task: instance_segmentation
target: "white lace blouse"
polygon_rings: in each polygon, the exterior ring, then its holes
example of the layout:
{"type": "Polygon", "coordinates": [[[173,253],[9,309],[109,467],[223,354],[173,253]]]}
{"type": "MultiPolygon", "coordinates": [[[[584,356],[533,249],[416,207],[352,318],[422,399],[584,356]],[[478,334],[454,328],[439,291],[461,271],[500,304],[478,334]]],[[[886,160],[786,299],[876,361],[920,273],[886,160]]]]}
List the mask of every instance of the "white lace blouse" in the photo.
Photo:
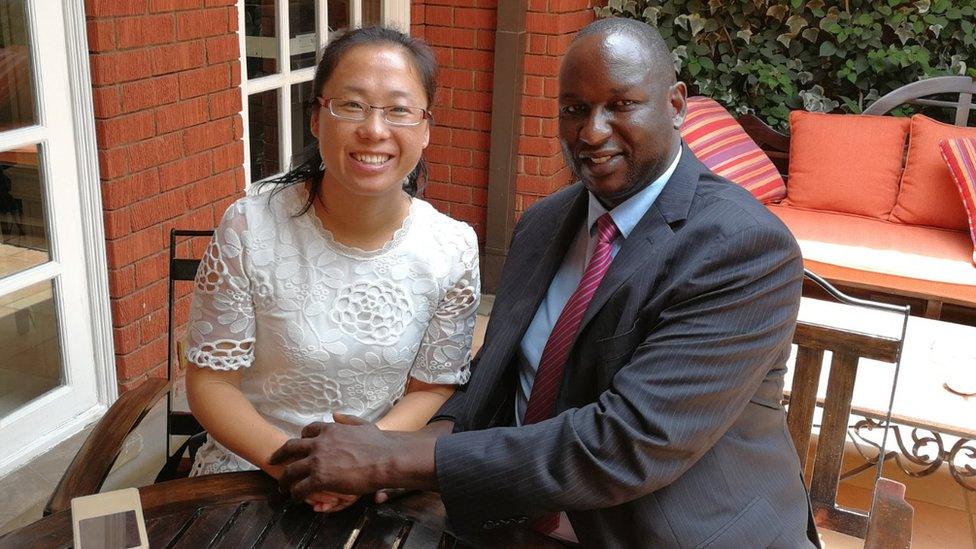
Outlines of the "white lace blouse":
{"type": "MultiPolygon", "coordinates": [[[[242,369],[241,391],[264,418],[290,436],[298,436],[302,428],[312,421],[331,421],[333,410],[374,422],[387,413],[404,392],[409,377],[435,384],[462,384],[469,378],[470,348],[480,294],[477,239],[470,226],[441,214],[425,201],[413,198],[404,224],[380,250],[366,251],[336,242],[312,210],[296,218],[308,195],[302,185],[294,185],[271,197],[260,195],[238,199],[225,213],[197,271],[188,327],[188,360],[195,365],[220,370],[242,369]]],[[[192,475],[256,468],[209,437],[196,456],[192,475]]]]}

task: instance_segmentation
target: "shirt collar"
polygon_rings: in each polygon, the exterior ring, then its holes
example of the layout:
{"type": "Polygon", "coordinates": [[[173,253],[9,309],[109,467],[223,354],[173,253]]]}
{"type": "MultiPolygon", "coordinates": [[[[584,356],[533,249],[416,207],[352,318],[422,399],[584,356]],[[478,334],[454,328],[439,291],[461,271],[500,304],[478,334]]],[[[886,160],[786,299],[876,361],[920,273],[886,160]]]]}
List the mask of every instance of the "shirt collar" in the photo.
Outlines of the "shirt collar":
{"type": "MultiPolygon", "coordinates": [[[[656,180],[639,192],[611,210],[610,214],[622,237],[627,238],[652,205],[675,170],[682,154],[681,148],[670,165],[656,180]]],[[[591,192],[589,192],[587,226],[591,236],[598,218],[608,211],[591,192]]]]}

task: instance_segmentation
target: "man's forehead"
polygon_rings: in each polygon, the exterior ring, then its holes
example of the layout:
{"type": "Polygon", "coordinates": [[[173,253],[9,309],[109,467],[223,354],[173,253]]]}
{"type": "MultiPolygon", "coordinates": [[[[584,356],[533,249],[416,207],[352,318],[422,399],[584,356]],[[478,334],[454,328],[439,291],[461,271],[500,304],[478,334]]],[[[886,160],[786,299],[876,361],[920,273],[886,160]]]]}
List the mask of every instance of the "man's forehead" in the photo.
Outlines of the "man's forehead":
{"type": "Polygon", "coordinates": [[[644,85],[649,74],[653,69],[652,58],[641,40],[622,32],[609,32],[585,36],[573,43],[564,59],[560,77],[560,89],[566,90],[588,78],[604,81],[617,91],[622,92],[629,88],[644,85]]]}

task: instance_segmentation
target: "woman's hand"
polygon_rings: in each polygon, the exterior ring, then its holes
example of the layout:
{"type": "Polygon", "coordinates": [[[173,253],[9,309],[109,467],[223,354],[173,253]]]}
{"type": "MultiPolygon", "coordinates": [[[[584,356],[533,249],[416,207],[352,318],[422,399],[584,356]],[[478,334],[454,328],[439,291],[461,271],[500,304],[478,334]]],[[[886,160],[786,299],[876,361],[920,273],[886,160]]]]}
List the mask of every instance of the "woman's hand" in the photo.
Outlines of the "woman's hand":
{"type": "Polygon", "coordinates": [[[312,507],[315,512],[337,512],[345,509],[352,505],[358,500],[359,496],[326,491],[322,491],[311,494],[305,498],[305,502],[312,507]]]}

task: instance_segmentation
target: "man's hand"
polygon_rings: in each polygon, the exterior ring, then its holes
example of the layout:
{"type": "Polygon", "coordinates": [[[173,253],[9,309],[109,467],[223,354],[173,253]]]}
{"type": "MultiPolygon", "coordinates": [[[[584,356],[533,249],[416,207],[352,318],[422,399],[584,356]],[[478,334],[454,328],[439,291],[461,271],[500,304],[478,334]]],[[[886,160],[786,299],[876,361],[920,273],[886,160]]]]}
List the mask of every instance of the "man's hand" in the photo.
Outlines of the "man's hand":
{"type": "Polygon", "coordinates": [[[436,477],[434,469],[434,446],[438,436],[450,430],[439,422],[418,432],[387,432],[340,414],[334,414],[335,424],[318,422],[308,425],[302,430],[302,439],[290,439],[270,457],[270,464],[286,464],[278,483],[296,499],[307,500],[313,493],[327,491],[348,494],[363,494],[385,488],[400,488],[436,490],[436,477]]]}

